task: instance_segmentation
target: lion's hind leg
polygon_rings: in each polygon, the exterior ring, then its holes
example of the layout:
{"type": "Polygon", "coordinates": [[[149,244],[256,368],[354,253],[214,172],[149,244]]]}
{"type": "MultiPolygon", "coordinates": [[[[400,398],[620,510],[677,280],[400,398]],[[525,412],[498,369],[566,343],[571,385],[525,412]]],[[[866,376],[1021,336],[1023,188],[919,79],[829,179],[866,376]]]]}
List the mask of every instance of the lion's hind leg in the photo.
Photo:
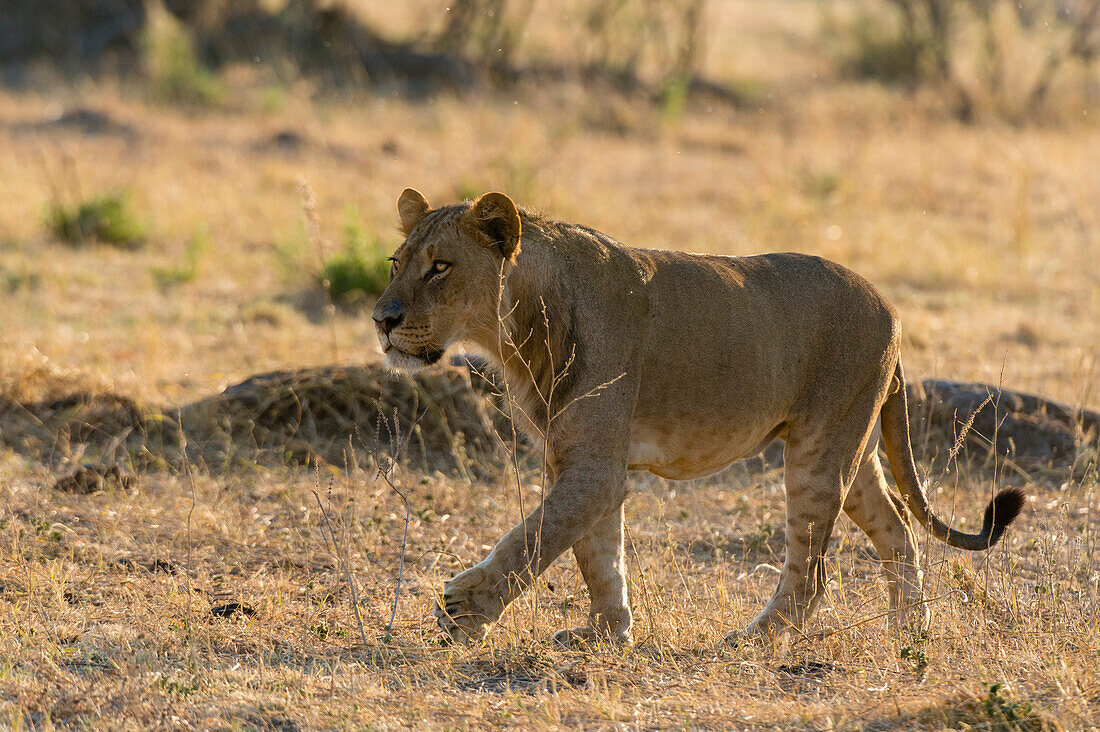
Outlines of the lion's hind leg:
{"type": "Polygon", "coordinates": [[[573,550],[583,577],[588,587],[591,601],[588,626],[558,631],[553,639],[556,644],[567,647],[604,640],[625,644],[630,644],[632,619],[627,597],[627,585],[625,573],[624,532],[624,508],[622,503],[604,516],[585,536],[574,544],[573,550]]]}
{"type": "Polygon", "coordinates": [[[772,637],[790,630],[801,631],[823,594],[827,583],[824,559],[829,539],[849,488],[854,480],[863,450],[872,430],[880,400],[875,389],[866,389],[849,403],[848,410],[832,417],[818,415],[812,422],[791,425],[786,441],[784,477],[787,496],[786,517],[786,553],[777,588],[767,606],[743,631],[726,637],[733,644],[743,637],[772,637]]]}
{"type": "Polygon", "coordinates": [[[821,467],[808,468],[790,462],[791,444],[788,441],[785,475],[787,496],[786,537],[785,557],[778,584],[768,605],[744,630],[727,636],[727,640],[735,643],[743,637],[774,637],[791,629],[800,630],[819,600],[826,586],[824,557],[834,524],[841,510],[843,488],[838,471],[821,467]]]}
{"type": "Polygon", "coordinates": [[[918,631],[927,630],[930,614],[923,602],[923,578],[921,573],[919,548],[912,530],[906,519],[903,506],[899,515],[897,502],[890,496],[877,451],[878,443],[877,434],[869,443],[853,484],[844,503],[844,511],[862,531],[868,535],[878,555],[888,582],[891,617],[902,627],[909,627],[918,631]]]}

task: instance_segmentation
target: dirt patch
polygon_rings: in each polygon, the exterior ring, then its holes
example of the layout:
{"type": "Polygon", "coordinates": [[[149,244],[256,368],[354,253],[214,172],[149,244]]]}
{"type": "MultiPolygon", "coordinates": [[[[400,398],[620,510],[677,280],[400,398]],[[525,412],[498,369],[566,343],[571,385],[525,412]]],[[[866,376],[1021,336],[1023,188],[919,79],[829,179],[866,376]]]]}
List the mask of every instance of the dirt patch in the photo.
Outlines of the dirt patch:
{"type": "MultiPolygon", "coordinates": [[[[395,373],[379,365],[275,372],[254,377],[225,390],[222,394],[180,408],[179,417],[186,433],[213,433],[230,442],[225,449],[248,444],[260,451],[276,450],[296,463],[319,459],[339,467],[362,457],[361,453],[382,454],[415,466],[461,472],[474,469],[478,463],[493,464],[498,450],[492,408],[471,389],[469,372],[455,367],[411,375],[395,373]]],[[[213,453],[202,456],[204,462],[223,460],[216,446],[213,453]]]]}
{"type": "MultiPolygon", "coordinates": [[[[907,386],[911,438],[915,457],[920,462],[941,467],[953,459],[977,468],[1008,468],[1038,482],[1063,482],[1067,476],[1081,476],[1097,465],[1100,430],[1100,413],[1085,409],[1077,409],[1036,395],[999,388],[993,385],[929,379],[907,386]]],[[[783,441],[776,440],[751,461],[766,469],[781,466],[783,462],[783,441]]]]}
{"type": "Polygon", "coordinates": [[[456,686],[462,690],[494,693],[517,692],[523,693],[549,688],[576,687],[585,685],[588,679],[586,673],[577,669],[575,663],[558,667],[549,659],[528,654],[510,655],[502,654],[495,659],[480,658],[471,660],[457,668],[456,686]]]}

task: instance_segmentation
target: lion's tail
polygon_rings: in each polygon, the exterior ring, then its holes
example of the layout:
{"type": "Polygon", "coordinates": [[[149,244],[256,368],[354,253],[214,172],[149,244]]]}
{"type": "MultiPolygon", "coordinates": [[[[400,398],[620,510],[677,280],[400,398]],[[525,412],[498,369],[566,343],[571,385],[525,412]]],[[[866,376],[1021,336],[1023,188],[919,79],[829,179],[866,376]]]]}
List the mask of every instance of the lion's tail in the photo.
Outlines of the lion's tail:
{"type": "Polygon", "coordinates": [[[927,501],[917,473],[911,446],[905,383],[900,359],[895,370],[896,383],[892,385],[893,393],[889,395],[881,410],[881,426],[884,445],[893,474],[907,506],[918,521],[930,531],[933,536],[953,547],[969,550],[985,550],[996,544],[1008,526],[1021,512],[1024,502],[1024,492],[1014,488],[1001,491],[990,502],[985,511],[981,532],[977,534],[962,533],[950,527],[934,514],[927,501]]]}

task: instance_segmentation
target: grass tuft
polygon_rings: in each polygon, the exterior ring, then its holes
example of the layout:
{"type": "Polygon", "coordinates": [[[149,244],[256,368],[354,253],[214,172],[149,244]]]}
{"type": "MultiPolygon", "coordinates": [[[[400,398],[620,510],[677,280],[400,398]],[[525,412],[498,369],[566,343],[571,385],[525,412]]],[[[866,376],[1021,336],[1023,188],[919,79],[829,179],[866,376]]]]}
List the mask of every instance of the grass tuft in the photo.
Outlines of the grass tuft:
{"type": "Polygon", "coordinates": [[[390,265],[387,248],[378,237],[367,232],[354,212],[350,210],[344,230],[344,246],[340,251],[326,258],[318,278],[321,285],[329,291],[334,304],[353,306],[360,303],[369,296],[378,296],[388,284],[390,265]]]}
{"type": "Polygon", "coordinates": [[[194,48],[194,42],[188,31],[167,17],[151,24],[145,38],[145,59],[148,81],[148,94],[153,101],[165,104],[199,107],[218,107],[225,101],[226,91],[222,82],[198,61],[194,48]]]}
{"type": "Polygon", "coordinates": [[[690,76],[686,74],[678,74],[669,78],[661,88],[658,97],[661,118],[666,124],[674,126],[681,121],[686,111],[691,82],[690,76]]]}
{"type": "Polygon", "coordinates": [[[47,212],[46,221],[47,228],[57,239],[75,246],[97,242],[125,249],[138,249],[145,243],[147,235],[145,227],[132,210],[129,197],[126,193],[113,193],[98,196],[78,203],[75,207],[57,203],[51,205],[47,212]]]}
{"type": "Polygon", "coordinates": [[[996,730],[1006,732],[1039,732],[1061,728],[1037,709],[1031,702],[1010,697],[1002,683],[995,683],[989,686],[987,694],[983,697],[968,694],[927,710],[917,718],[922,721],[954,729],[996,730]]]}

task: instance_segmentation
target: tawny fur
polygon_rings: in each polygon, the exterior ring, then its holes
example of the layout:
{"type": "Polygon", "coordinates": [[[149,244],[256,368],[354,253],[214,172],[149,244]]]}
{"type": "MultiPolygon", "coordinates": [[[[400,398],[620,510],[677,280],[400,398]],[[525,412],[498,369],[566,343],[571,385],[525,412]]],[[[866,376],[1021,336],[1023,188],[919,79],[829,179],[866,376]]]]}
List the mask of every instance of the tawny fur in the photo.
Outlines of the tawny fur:
{"type": "Polygon", "coordinates": [[[929,510],[914,467],[907,423],[898,313],[870,283],[840,265],[798,253],[732,257],[631,249],[588,227],[556,222],[518,209],[501,193],[434,210],[411,188],[403,193],[398,206],[406,239],[396,253],[392,280],[374,311],[390,365],[411,368],[436,362],[453,342],[469,343],[503,367],[518,424],[546,446],[552,485],[541,506],[504,537],[485,560],[447,582],[436,617],[455,640],[476,639],[555,558],[572,547],[591,596],[590,625],[557,634],[560,642],[601,638],[629,642],[631,624],[623,555],[623,506],[627,470],[644,470],[675,480],[707,475],[756,452],[777,436],[786,439],[785,478],[787,493],[786,558],[772,601],[738,637],[803,628],[825,588],[823,557],[835,521],[843,509],[870,537],[884,565],[895,615],[921,628],[926,625],[918,547],[904,510],[906,506],[935,537],[966,549],[991,547],[1021,507],[1019,493],[1002,493],[990,507],[982,534],[967,535],[948,528],[929,510]],[[879,415],[882,435],[904,502],[889,493],[877,455],[879,415]]]}

